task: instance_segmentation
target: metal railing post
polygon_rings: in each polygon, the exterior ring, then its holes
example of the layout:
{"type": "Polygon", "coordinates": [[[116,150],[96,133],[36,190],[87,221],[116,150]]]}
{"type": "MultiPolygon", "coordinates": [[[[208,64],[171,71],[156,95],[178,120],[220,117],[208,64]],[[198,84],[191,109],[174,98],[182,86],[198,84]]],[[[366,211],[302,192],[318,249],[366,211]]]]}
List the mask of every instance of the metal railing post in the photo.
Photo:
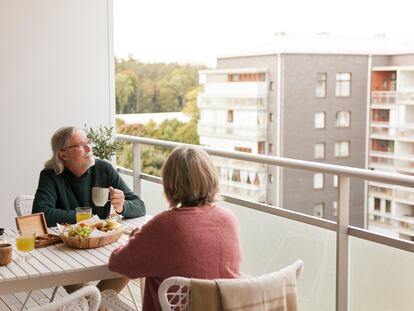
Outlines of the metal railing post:
{"type": "Polygon", "coordinates": [[[141,144],[137,143],[133,143],[133,192],[139,196],[141,195],[141,144]]]}
{"type": "Polygon", "coordinates": [[[349,220],[350,194],[350,178],[346,176],[340,175],[339,178],[339,205],[337,211],[337,230],[336,253],[336,311],[348,311],[348,252],[349,246],[348,247],[349,234],[348,236],[349,220]]]}

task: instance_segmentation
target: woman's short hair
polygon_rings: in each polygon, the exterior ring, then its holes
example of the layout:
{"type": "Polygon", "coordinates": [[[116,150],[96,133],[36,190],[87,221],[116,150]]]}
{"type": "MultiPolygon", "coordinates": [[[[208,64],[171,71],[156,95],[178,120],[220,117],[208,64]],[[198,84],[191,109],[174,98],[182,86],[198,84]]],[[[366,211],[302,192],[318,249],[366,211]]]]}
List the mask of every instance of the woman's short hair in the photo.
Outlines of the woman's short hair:
{"type": "Polygon", "coordinates": [[[177,146],[170,154],[163,165],[162,172],[162,176],[164,191],[166,197],[171,207],[181,207],[200,206],[212,203],[218,199],[219,180],[215,168],[208,155],[205,151],[199,148],[190,146],[177,146]]]}
{"type": "Polygon", "coordinates": [[[51,159],[45,162],[45,169],[54,169],[56,176],[62,173],[64,169],[64,165],[63,161],[59,158],[59,151],[67,146],[69,140],[74,133],[80,129],[76,127],[62,127],[56,131],[53,135],[51,139],[51,145],[53,154],[51,159]]]}

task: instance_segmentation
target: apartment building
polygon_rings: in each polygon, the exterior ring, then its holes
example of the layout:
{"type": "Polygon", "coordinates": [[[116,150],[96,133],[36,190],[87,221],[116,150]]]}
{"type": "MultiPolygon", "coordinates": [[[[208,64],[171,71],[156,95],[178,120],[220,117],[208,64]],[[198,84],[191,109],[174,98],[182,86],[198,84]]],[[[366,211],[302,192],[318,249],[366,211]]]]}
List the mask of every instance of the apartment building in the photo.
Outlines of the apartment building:
{"type": "MultiPolygon", "coordinates": [[[[371,112],[370,125],[370,141],[369,168],[390,172],[414,175],[414,54],[401,55],[377,56],[372,57],[371,92],[370,108],[371,112]]],[[[369,224],[370,228],[388,235],[405,239],[414,240],[414,189],[398,186],[392,186],[370,182],[369,187],[369,224]]]]}
{"type": "MultiPolygon", "coordinates": [[[[311,37],[312,48],[297,45],[298,37],[290,41],[281,36],[273,48],[263,51],[223,56],[217,59],[217,69],[199,72],[200,82],[205,88],[198,98],[200,117],[198,132],[200,136],[200,144],[218,148],[364,168],[381,169],[403,173],[410,173],[410,158],[414,153],[414,149],[409,140],[410,120],[414,115],[409,106],[411,84],[414,88],[414,78],[408,70],[410,64],[414,64],[413,55],[391,54],[381,48],[382,41],[375,38],[375,42],[363,40],[365,46],[356,49],[348,40],[337,40],[324,36],[311,37]],[[405,136],[396,142],[398,132],[405,136]],[[371,49],[376,49],[377,55],[372,55],[371,49]]],[[[307,173],[233,160],[214,159],[220,175],[222,192],[333,220],[336,218],[338,181],[336,176],[307,173]]],[[[401,219],[406,220],[405,225],[411,224],[410,217],[414,217],[414,192],[404,189],[375,184],[365,185],[362,181],[351,179],[350,221],[352,225],[387,230],[394,226],[401,226],[401,219]],[[395,200],[402,195],[405,200],[395,200]]],[[[306,42],[302,36],[299,41],[306,42]]]]}

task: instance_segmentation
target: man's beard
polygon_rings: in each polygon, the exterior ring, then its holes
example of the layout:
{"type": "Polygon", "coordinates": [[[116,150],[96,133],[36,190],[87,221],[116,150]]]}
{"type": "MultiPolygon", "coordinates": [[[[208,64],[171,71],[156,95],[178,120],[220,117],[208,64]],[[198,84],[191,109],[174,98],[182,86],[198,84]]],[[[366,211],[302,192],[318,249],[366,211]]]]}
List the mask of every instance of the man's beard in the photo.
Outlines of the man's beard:
{"type": "Polygon", "coordinates": [[[82,166],[84,169],[88,169],[93,166],[95,165],[95,159],[93,155],[92,154],[88,154],[87,156],[90,161],[87,163],[83,163],[82,166]]]}

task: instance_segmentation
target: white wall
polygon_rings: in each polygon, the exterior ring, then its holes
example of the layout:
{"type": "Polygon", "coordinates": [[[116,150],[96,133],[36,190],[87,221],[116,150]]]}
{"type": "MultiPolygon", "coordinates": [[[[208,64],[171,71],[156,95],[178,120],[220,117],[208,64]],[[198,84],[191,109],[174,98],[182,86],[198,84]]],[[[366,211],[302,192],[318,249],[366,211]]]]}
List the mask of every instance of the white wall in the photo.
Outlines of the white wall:
{"type": "Polygon", "coordinates": [[[18,193],[33,194],[36,190],[39,174],[45,160],[50,157],[50,137],[57,128],[66,125],[73,125],[83,127],[85,123],[90,126],[114,124],[114,76],[112,30],[112,0],[38,0],[34,1],[18,0],[0,0],[0,133],[1,137],[0,166],[2,177],[0,184],[1,210],[0,227],[14,227],[14,215],[13,200],[18,193]]]}

